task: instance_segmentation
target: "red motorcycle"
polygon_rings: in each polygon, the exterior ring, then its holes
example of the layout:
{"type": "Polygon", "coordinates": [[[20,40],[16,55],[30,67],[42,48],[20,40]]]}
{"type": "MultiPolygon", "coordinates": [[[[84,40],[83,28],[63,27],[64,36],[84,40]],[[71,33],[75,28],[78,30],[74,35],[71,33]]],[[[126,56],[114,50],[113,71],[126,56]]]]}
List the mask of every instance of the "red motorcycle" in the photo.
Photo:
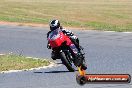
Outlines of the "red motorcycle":
{"type": "Polygon", "coordinates": [[[48,39],[48,41],[50,45],[53,50],[54,51],[58,53],[56,54],[60,56],[56,59],[61,59],[62,63],[66,66],[68,70],[72,72],[75,71],[74,65],[75,65],[76,54],[78,53],[78,50],[74,43],[71,41],[70,37],[64,34],[61,30],[62,29],[57,29],[53,31],[49,34],[48,39]]]}

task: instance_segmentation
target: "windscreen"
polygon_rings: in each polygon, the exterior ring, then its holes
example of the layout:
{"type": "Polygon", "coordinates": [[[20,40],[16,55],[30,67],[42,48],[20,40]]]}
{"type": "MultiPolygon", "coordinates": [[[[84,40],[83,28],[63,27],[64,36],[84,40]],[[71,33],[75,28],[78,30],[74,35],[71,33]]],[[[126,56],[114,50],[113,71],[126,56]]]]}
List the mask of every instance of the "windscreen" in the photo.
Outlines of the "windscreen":
{"type": "Polygon", "coordinates": [[[48,38],[51,40],[54,40],[60,37],[60,32],[62,31],[57,29],[55,30],[50,33],[48,38]]]}

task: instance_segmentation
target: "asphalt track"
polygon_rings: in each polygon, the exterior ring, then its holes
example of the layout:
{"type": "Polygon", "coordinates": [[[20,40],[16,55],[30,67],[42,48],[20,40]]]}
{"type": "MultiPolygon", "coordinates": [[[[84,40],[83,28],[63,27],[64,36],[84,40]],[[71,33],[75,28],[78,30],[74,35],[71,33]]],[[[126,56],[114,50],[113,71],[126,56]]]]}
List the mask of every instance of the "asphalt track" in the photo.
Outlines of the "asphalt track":
{"type": "MultiPolygon", "coordinates": [[[[88,66],[87,73],[94,73],[98,74],[99,72],[101,74],[105,73],[124,74],[126,73],[132,75],[132,33],[127,33],[109,32],[89,31],[83,31],[73,30],[76,35],[80,38],[80,42],[83,47],[85,48],[84,50],[86,54],[86,59],[88,66]]],[[[56,67],[50,68],[37,70],[29,71],[23,71],[23,72],[0,74],[0,88],[132,88],[132,84],[87,84],[83,86],[78,85],[76,82],[76,73],[78,72],[68,72],[64,65],[60,65],[59,61],[57,62],[58,66],[56,67]]],[[[43,57],[50,58],[50,52],[51,51],[46,48],[47,39],[46,41],[46,33],[48,32],[48,28],[37,27],[17,26],[0,25],[0,53],[8,53],[12,52],[17,54],[21,54],[26,56],[39,57],[43,57]]]]}

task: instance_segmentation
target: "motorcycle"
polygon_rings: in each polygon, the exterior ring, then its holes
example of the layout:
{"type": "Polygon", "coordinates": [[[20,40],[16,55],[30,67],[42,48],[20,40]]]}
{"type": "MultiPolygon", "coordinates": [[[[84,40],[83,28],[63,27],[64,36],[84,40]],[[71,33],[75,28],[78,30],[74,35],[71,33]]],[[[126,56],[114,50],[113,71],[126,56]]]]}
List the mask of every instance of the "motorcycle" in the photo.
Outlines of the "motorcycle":
{"type": "Polygon", "coordinates": [[[77,59],[76,53],[77,54],[79,52],[77,48],[73,42],[71,41],[70,37],[64,34],[61,30],[62,29],[57,29],[53,31],[49,34],[48,39],[48,41],[50,45],[53,50],[53,51],[57,52],[58,58],[56,59],[61,59],[62,62],[67,68],[70,72],[74,72],[75,70],[74,66],[75,67],[76,66],[75,63],[76,63],[75,59],[77,59]]]}

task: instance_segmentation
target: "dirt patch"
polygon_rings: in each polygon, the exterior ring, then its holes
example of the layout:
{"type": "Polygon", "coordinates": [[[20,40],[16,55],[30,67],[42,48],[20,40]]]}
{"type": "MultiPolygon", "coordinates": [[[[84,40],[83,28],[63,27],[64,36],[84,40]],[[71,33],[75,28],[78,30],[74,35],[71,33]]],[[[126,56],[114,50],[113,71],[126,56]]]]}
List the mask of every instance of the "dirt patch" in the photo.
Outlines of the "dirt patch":
{"type": "Polygon", "coordinates": [[[7,25],[12,25],[23,26],[27,26],[40,27],[48,27],[48,25],[44,24],[31,23],[25,23],[13,22],[0,21],[0,24],[7,25]]]}
{"type": "MultiPolygon", "coordinates": [[[[0,21],[0,24],[5,25],[13,25],[22,26],[26,26],[39,27],[49,27],[49,25],[48,24],[44,24],[30,23],[26,23],[12,22],[0,21]]],[[[66,27],[66,29],[71,29],[76,30],[74,29],[79,30],[86,30],[86,28],[81,27],[83,28],[75,27],[66,27]]],[[[90,27],[90,29],[91,29],[91,28],[90,27]]]]}

